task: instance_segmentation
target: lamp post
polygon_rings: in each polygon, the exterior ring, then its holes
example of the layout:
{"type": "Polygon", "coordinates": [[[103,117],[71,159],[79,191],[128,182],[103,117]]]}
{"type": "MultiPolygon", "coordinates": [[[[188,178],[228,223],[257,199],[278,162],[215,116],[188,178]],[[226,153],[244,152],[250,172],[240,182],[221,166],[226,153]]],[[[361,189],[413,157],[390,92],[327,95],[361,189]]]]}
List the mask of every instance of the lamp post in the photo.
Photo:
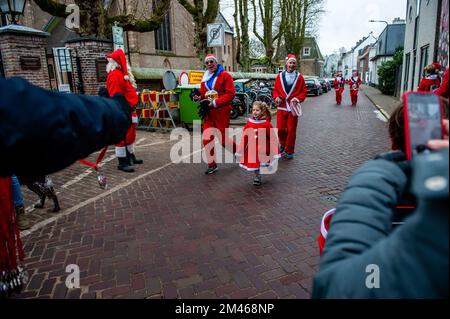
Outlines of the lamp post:
{"type": "Polygon", "coordinates": [[[17,16],[22,15],[24,12],[25,8],[26,0],[0,0],[0,13],[11,16],[11,23],[13,24],[17,24],[17,16]]]}
{"type": "Polygon", "coordinates": [[[369,20],[369,22],[373,23],[377,22],[381,22],[386,24],[387,27],[389,24],[387,21],[381,20],[369,20]]]}

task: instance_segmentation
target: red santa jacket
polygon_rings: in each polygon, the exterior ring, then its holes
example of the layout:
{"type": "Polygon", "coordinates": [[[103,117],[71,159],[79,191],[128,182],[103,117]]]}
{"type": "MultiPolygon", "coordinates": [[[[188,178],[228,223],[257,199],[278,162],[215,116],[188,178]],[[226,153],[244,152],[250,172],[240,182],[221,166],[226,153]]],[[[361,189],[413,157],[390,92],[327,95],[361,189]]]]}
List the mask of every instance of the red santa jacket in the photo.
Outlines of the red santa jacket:
{"type": "Polygon", "coordinates": [[[449,70],[448,68],[445,72],[443,79],[443,81],[440,87],[434,91],[434,93],[445,98],[449,98],[449,70]]]}
{"type": "Polygon", "coordinates": [[[301,73],[296,72],[296,77],[289,91],[287,90],[286,85],[284,79],[286,71],[282,71],[284,72],[279,73],[276,79],[273,91],[273,98],[275,101],[278,97],[282,99],[282,101],[277,109],[285,111],[290,112],[291,110],[290,106],[292,101],[295,100],[299,103],[301,103],[306,99],[307,93],[307,87],[304,79],[301,73]]]}
{"type": "Polygon", "coordinates": [[[362,81],[359,76],[355,77],[352,77],[350,78],[348,83],[350,88],[350,90],[358,90],[360,85],[361,85],[362,81]]]}
{"type": "Polygon", "coordinates": [[[437,75],[429,75],[431,76],[427,76],[421,80],[420,85],[419,83],[418,91],[427,92],[429,92],[439,87],[440,85],[440,81],[437,75]]]}
{"type": "Polygon", "coordinates": [[[111,97],[118,93],[123,94],[125,97],[129,105],[133,108],[137,105],[139,100],[136,90],[129,81],[125,81],[123,73],[120,69],[115,69],[108,74],[107,79],[106,85],[108,92],[111,97]]]}
{"type": "Polygon", "coordinates": [[[210,90],[214,90],[218,93],[218,97],[213,103],[213,107],[216,108],[229,107],[231,110],[231,103],[235,96],[235,91],[234,82],[230,74],[226,71],[222,70],[212,83],[212,87],[208,87],[207,80],[209,77],[209,71],[206,71],[205,75],[201,83],[200,92],[203,99],[205,98],[205,94],[210,90]]]}
{"type": "Polygon", "coordinates": [[[266,119],[257,120],[251,117],[244,127],[242,138],[237,150],[237,153],[243,155],[240,162],[240,167],[241,167],[249,171],[254,171],[268,166],[280,157],[279,152],[279,147],[278,138],[272,124],[266,119]],[[265,140],[265,144],[264,141],[258,142],[264,138],[265,140]],[[265,137],[261,136],[262,133],[265,137]]]}
{"type": "Polygon", "coordinates": [[[344,89],[345,83],[345,79],[342,77],[336,77],[334,80],[334,88],[335,90],[344,89]]]}

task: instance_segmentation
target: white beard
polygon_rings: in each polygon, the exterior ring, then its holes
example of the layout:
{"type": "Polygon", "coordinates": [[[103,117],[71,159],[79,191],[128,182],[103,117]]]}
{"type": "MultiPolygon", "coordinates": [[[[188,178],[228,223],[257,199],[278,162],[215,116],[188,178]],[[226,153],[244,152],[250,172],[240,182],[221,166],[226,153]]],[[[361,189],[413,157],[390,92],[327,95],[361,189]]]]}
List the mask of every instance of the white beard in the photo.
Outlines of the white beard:
{"type": "Polygon", "coordinates": [[[108,58],[108,63],[106,67],[106,72],[109,73],[114,70],[118,68],[120,69],[120,67],[116,61],[112,59],[108,58]]]}

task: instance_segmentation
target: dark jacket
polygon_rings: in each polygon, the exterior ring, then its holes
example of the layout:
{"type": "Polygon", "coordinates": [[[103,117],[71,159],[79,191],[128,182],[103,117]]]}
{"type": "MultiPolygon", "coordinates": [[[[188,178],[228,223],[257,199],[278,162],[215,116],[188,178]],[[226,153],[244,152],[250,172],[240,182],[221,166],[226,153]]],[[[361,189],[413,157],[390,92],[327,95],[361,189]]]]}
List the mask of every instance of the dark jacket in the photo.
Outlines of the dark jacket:
{"type": "Polygon", "coordinates": [[[320,270],[314,277],[312,298],[448,298],[449,244],[448,194],[449,167],[448,150],[440,153],[418,156],[412,163],[412,192],[417,196],[418,204],[416,212],[406,220],[405,224],[391,232],[391,223],[393,208],[407,187],[408,182],[404,173],[395,163],[384,160],[376,160],[368,162],[353,175],[339,202],[331,223],[324,252],[321,259],[320,270]],[[368,288],[366,282],[372,287],[376,282],[373,276],[379,270],[379,288],[368,288]]]}
{"type": "Polygon", "coordinates": [[[14,78],[7,80],[0,78],[0,176],[16,175],[45,175],[62,169],[107,145],[114,144],[123,139],[131,122],[131,116],[129,108],[116,100],[103,98],[60,93],[42,89],[32,85],[20,78],[14,78]]]}

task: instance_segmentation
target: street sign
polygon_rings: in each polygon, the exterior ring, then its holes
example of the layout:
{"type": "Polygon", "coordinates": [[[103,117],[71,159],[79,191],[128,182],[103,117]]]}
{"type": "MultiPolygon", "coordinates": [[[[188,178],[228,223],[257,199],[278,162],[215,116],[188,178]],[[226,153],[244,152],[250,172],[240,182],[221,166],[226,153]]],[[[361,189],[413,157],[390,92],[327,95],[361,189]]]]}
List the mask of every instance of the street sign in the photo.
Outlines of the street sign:
{"type": "Polygon", "coordinates": [[[190,73],[189,71],[189,84],[200,84],[202,80],[204,73],[204,72],[195,71],[191,71],[190,73]]]}
{"type": "Polygon", "coordinates": [[[113,39],[114,47],[114,51],[120,48],[121,50],[125,52],[124,42],[123,37],[123,28],[119,26],[115,25],[112,27],[113,39]]]}
{"type": "Polygon", "coordinates": [[[207,46],[210,47],[219,47],[224,46],[224,25],[222,24],[217,23],[215,24],[208,24],[207,27],[207,46]]]}

